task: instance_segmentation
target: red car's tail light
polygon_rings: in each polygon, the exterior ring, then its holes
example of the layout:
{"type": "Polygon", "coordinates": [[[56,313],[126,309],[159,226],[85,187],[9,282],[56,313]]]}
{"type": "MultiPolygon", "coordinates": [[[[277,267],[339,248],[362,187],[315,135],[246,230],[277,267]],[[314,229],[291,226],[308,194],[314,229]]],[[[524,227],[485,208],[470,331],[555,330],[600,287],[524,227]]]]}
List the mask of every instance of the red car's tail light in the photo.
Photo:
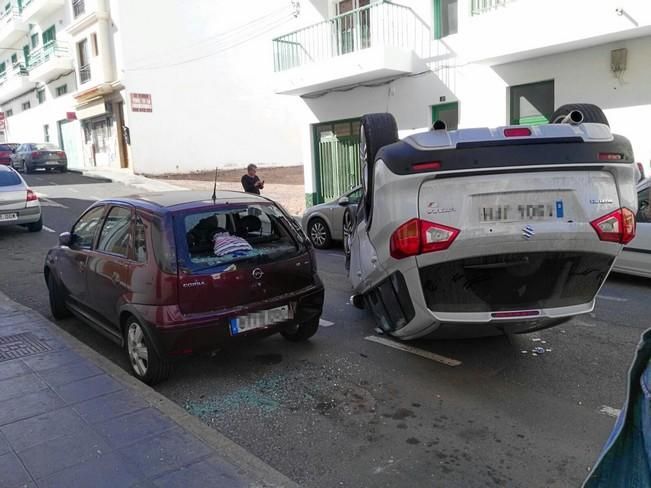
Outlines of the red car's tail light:
{"type": "Polygon", "coordinates": [[[66,157],[65,152],[61,151],[59,151],[56,153],[59,158],[64,158],[66,157]]]}
{"type": "Polygon", "coordinates": [[[431,161],[433,162],[418,163],[412,164],[411,168],[412,168],[413,171],[430,171],[437,170],[441,169],[441,163],[437,161],[431,161]]]}
{"type": "Polygon", "coordinates": [[[27,190],[26,200],[27,202],[36,201],[38,200],[38,196],[30,189],[27,190]]]}
{"type": "Polygon", "coordinates": [[[392,235],[390,241],[390,252],[392,257],[396,259],[400,259],[411,256],[448,249],[460,232],[458,229],[418,219],[412,219],[399,227],[392,235]]]}
{"type": "Polygon", "coordinates": [[[619,243],[626,244],[633,240],[635,236],[636,227],[635,216],[633,212],[626,208],[622,208],[610,213],[595,220],[591,224],[597,233],[600,240],[619,243]]]}
{"type": "Polygon", "coordinates": [[[31,156],[33,158],[38,158],[40,157],[42,153],[39,151],[32,151],[31,156]]]}
{"type": "Polygon", "coordinates": [[[623,159],[623,155],[619,153],[599,153],[598,155],[598,159],[602,161],[614,161],[621,160],[623,159]]]}

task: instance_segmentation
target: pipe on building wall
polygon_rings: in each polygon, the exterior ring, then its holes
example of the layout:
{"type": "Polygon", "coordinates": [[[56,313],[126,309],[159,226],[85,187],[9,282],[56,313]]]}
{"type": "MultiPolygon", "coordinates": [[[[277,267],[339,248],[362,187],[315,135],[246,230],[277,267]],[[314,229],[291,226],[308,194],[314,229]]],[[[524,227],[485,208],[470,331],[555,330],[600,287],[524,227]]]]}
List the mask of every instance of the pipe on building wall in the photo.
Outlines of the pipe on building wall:
{"type": "Polygon", "coordinates": [[[96,0],[98,29],[98,53],[101,60],[102,70],[102,81],[105,83],[110,83],[117,80],[116,69],[112,54],[110,28],[111,30],[111,20],[109,10],[108,0],[96,0]]]}

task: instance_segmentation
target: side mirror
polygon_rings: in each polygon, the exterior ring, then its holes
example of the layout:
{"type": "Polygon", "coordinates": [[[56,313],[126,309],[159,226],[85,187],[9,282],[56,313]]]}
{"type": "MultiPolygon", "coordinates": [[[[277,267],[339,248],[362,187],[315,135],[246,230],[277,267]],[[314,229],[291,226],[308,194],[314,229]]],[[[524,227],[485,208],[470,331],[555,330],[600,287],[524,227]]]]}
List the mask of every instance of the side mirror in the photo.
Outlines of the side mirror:
{"type": "Polygon", "coordinates": [[[349,205],[350,202],[348,197],[346,196],[341,196],[338,201],[338,205],[342,206],[346,206],[349,205]]]}
{"type": "Polygon", "coordinates": [[[70,247],[73,241],[72,236],[70,232],[64,232],[59,235],[59,245],[61,246],[70,247]]]}

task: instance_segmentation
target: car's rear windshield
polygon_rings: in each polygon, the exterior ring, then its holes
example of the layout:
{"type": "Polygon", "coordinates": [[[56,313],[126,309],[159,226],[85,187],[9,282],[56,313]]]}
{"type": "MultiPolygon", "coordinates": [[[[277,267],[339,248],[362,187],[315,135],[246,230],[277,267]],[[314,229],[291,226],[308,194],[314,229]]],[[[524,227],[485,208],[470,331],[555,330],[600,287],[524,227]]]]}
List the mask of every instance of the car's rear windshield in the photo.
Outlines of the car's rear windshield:
{"type": "Polygon", "coordinates": [[[274,204],[246,204],[234,206],[218,206],[214,209],[187,213],[182,216],[181,231],[186,246],[179,246],[180,250],[179,260],[185,261],[187,266],[194,271],[216,267],[227,267],[235,263],[245,263],[258,264],[293,256],[298,250],[297,242],[291,234],[291,225],[287,223],[284,215],[274,204]]]}
{"type": "Polygon", "coordinates": [[[20,178],[17,174],[12,171],[0,171],[0,187],[14,186],[19,185],[22,183],[20,178]]]}
{"type": "Polygon", "coordinates": [[[12,151],[15,146],[13,146],[6,144],[0,144],[0,151],[12,151]]]}
{"type": "Polygon", "coordinates": [[[44,151],[59,151],[60,149],[56,146],[53,144],[46,144],[40,143],[42,144],[34,144],[34,146],[35,150],[44,151]]]}

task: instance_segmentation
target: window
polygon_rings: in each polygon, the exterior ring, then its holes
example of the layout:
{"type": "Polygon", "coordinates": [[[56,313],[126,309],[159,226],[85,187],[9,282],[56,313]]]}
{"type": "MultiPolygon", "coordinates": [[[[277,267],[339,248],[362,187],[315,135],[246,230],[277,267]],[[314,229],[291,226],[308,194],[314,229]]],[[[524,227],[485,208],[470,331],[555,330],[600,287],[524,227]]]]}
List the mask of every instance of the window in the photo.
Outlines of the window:
{"type": "Polygon", "coordinates": [[[651,191],[651,187],[638,191],[638,204],[637,223],[647,223],[651,222],[651,210],[650,201],[651,191]]]}
{"type": "Polygon", "coordinates": [[[45,90],[44,88],[42,89],[37,90],[37,96],[38,102],[39,104],[43,104],[45,101],[45,90]]]}
{"type": "Polygon", "coordinates": [[[6,64],[7,63],[4,62],[0,63],[0,76],[4,74],[5,74],[6,70],[6,64]]]}
{"type": "Polygon", "coordinates": [[[80,85],[87,82],[91,79],[90,62],[88,52],[88,41],[89,40],[85,39],[77,44],[77,48],[79,63],[79,69],[80,85]]]}
{"type": "Polygon", "coordinates": [[[60,151],[60,148],[54,144],[50,143],[39,143],[31,145],[33,146],[33,150],[40,151],[60,151]]]}
{"type": "Polygon", "coordinates": [[[15,53],[11,55],[11,61],[12,65],[14,65],[18,64],[18,57],[16,53],[15,53]]]}
{"type": "Polygon", "coordinates": [[[138,218],[135,225],[134,246],[135,257],[138,262],[143,263],[147,262],[147,255],[146,232],[146,227],[143,221],[139,218],[138,218]]]}
{"type": "Polygon", "coordinates": [[[22,104],[22,110],[25,111],[30,109],[31,107],[31,102],[27,101],[22,104]]]}
{"type": "Polygon", "coordinates": [[[45,142],[49,142],[50,141],[49,126],[47,124],[43,126],[44,136],[44,140],[45,142]]]}
{"type": "Polygon", "coordinates": [[[36,49],[38,47],[39,43],[39,35],[37,34],[33,34],[31,37],[31,47],[32,49],[36,49]]]}
{"type": "Polygon", "coordinates": [[[350,205],[351,204],[358,205],[360,202],[362,198],[363,192],[362,193],[362,188],[359,188],[348,195],[350,205]]]}
{"type": "Polygon", "coordinates": [[[458,122],[459,120],[458,105],[457,101],[456,102],[448,103],[432,106],[432,123],[438,120],[445,122],[448,130],[454,130],[458,129],[458,122]]]}
{"type": "Polygon", "coordinates": [[[9,117],[13,116],[13,111],[12,109],[8,109],[7,111],[6,109],[6,116],[9,117]]]}
{"type": "Polygon", "coordinates": [[[458,33],[458,0],[434,0],[434,28],[435,38],[438,39],[454,34],[458,33]]]}
{"type": "Polygon", "coordinates": [[[180,256],[192,270],[228,266],[236,262],[254,265],[275,259],[293,255],[297,252],[297,247],[287,228],[288,224],[283,223],[285,217],[275,205],[242,205],[210,211],[188,213],[180,220],[186,239],[186,247],[178,251],[186,256],[180,256]]]}
{"type": "Polygon", "coordinates": [[[97,250],[103,252],[118,255],[127,258],[129,257],[129,251],[131,243],[131,227],[132,213],[131,209],[122,207],[113,207],[110,211],[103,226],[98,243],[97,250]]]}
{"type": "Polygon", "coordinates": [[[24,58],[25,66],[29,66],[30,62],[30,57],[31,51],[30,53],[30,48],[29,44],[23,46],[23,54],[24,58]]]}
{"type": "Polygon", "coordinates": [[[20,185],[21,181],[20,177],[13,171],[7,170],[2,170],[0,173],[0,187],[13,186],[20,185]]]}
{"type": "Polygon", "coordinates": [[[85,249],[89,249],[92,247],[95,235],[102,219],[105,208],[103,205],[92,209],[82,216],[75,225],[72,231],[73,241],[74,248],[85,249]]]}
{"type": "Polygon", "coordinates": [[[554,80],[540,82],[510,87],[510,124],[517,125],[525,124],[528,125],[538,125],[547,123],[554,111],[554,80]]]}
{"type": "Polygon", "coordinates": [[[56,40],[56,32],[55,27],[53,24],[51,27],[44,31],[43,31],[42,35],[43,45],[45,47],[52,43],[56,40]]]}
{"type": "Polygon", "coordinates": [[[57,97],[59,97],[65,95],[67,92],[67,83],[56,88],[56,93],[57,97]]]}
{"type": "Polygon", "coordinates": [[[85,13],[85,1],[83,0],[72,0],[73,12],[74,18],[76,18],[85,13]]]}
{"type": "Polygon", "coordinates": [[[96,57],[98,56],[98,43],[97,34],[93,33],[91,36],[92,52],[93,56],[96,57]]]}

